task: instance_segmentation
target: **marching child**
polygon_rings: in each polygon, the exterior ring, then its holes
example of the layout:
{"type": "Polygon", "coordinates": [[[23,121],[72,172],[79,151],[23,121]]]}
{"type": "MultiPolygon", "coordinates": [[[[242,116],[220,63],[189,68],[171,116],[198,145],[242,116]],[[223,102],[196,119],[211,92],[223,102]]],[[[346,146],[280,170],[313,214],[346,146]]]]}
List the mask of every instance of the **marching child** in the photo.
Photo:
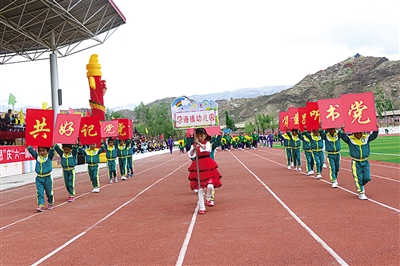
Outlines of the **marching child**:
{"type": "Polygon", "coordinates": [[[370,166],[368,161],[368,157],[370,154],[370,142],[376,139],[378,135],[378,131],[373,131],[370,135],[363,132],[356,132],[349,136],[344,133],[343,128],[340,132],[340,137],[343,141],[347,143],[349,147],[350,155],[352,157],[351,168],[354,181],[357,191],[359,194],[358,196],[360,200],[366,200],[368,199],[365,192],[365,185],[371,180],[370,175],[370,166]]]}
{"type": "Polygon", "coordinates": [[[338,184],[337,180],[339,171],[340,169],[340,158],[341,158],[340,154],[341,146],[340,142],[340,138],[341,132],[337,132],[335,128],[329,128],[325,131],[321,129],[320,134],[325,143],[325,151],[327,155],[327,161],[330,168],[330,179],[332,184],[332,188],[337,188],[338,184]]]}
{"type": "Polygon", "coordinates": [[[37,200],[38,206],[36,210],[39,212],[44,212],[44,194],[45,192],[47,197],[48,203],[48,210],[52,210],[54,207],[53,182],[53,179],[51,175],[52,169],[52,160],[54,156],[54,149],[52,148],[39,146],[37,153],[31,146],[27,146],[27,149],[32,156],[36,159],[35,170],[37,175],[35,180],[37,192],[37,200]]]}
{"type": "Polygon", "coordinates": [[[304,153],[306,160],[306,167],[307,175],[309,176],[314,174],[314,160],[313,153],[311,149],[311,142],[309,138],[308,138],[300,132],[299,133],[299,137],[302,141],[304,153]]]}
{"type": "Polygon", "coordinates": [[[119,181],[118,180],[116,172],[116,162],[117,152],[117,148],[115,140],[112,137],[108,138],[108,139],[106,144],[103,144],[106,152],[107,165],[109,178],[109,183],[112,184],[113,182],[113,178],[115,183],[119,181]]]}
{"type": "Polygon", "coordinates": [[[92,192],[95,193],[99,193],[100,191],[99,170],[100,154],[104,151],[104,146],[103,146],[99,149],[96,144],[91,144],[90,143],[89,148],[84,149],[80,146],[80,151],[81,151],[85,154],[85,158],[86,162],[88,165],[88,174],[92,183],[93,188],[92,192]]]}
{"type": "Polygon", "coordinates": [[[184,152],[184,146],[185,148],[184,144],[184,140],[182,139],[178,141],[178,147],[180,152],[179,153],[183,154],[184,152]]]}
{"type": "Polygon", "coordinates": [[[206,206],[213,206],[213,202],[211,201],[212,193],[213,189],[221,186],[222,185],[220,180],[221,176],[218,170],[218,166],[214,160],[210,156],[212,149],[211,145],[209,141],[210,138],[204,128],[197,128],[195,131],[195,137],[194,142],[188,154],[189,158],[196,158],[196,153],[197,155],[198,161],[194,160],[188,168],[189,172],[188,178],[190,182],[190,186],[192,190],[198,189],[199,207],[198,214],[204,214],[206,210],[206,206]],[[207,188],[206,197],[206,202],[204,202],[203,190],[207,188]],[[197,171],[197,164],[199,168],[199,171],[197,171]]]}
{"type": "Polygon", "coordinates": [[[283,133],[279,132],[279,139],[283,140],[283,144],[285,152],[286,158],[287,163],[289,171],[291,168],[291,166],[295,166],[294,165],[292,161],[292,156],[291,149],[289,145],[290,138],[287,133],[281,134],[283,133]]]}
{"type": "Polygon", "coordinates": [[[320,135],[318,130],[312,130],[312,131],[311,135],[306,129],[306,127],[304,127],[304,135],[310,140],[311,148],[315,162],[316,167],[317,179],[321,179],[322,177],[321,172],[322,174],[322,165],[324,161],[323,146],[323,140],[320,135]]]}
{"type": "Polygon", "coordinates": [[[63,169],[64,184],[69,194],[68,202],[73,202],[75,197],[75,186],[76,182],[75,177],[75,167],[77,163],[77,154],[78,148],[76,145],[68,144],[62,144],[62,149],[57,145],[54,146],[55,150],[59,155],[61,159],[61,165],[63,169]]]}
{"type": "Polygon", "coordinates": [[[300,152],[301,146],[301,141],[298,135],[298,129],[292,129],[292,131],[287,131],[287,135],[288,135],[290,139],[289,142],[289,146],[291,149],[292,160],[294,165],[294,170],[301,172],[301,156],[300,152]]]}
{"type": "Polygon", "coordinates": [[[128,148],[128,144],[124,141],[126,140],[117,140],[118,143],[117,148],[117,154],[118,160],[121,176],[121,180],[126,180],[127,176],[127,164],[128,148]]]}
{"type": "Polygon", "coordinates": [[[134,168],[133,159],[133,155],[135,151],[134,139],[132,139],[125,145],[128,145],[127,152],[127,177],[133,177],[134,175],[134,168]]]}

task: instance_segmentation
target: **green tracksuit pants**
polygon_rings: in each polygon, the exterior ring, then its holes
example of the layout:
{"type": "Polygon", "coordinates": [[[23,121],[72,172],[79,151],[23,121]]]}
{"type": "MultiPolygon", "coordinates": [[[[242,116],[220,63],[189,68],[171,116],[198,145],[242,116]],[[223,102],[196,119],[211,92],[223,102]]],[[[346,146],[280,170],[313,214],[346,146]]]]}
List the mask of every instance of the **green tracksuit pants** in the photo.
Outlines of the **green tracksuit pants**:
{"type": "Polygon", "coordinates": [[[322,150],[320,151],[314,151],[313,149],[313,155],[316,167],[316,172],[317,174],[321,174],[322,172],[322,168],[324,161],[324,154],[322,150]]]}
{"type": "Polygon", "coordinates": [[[291,148],[292,162],[293,160],[294,166],[295,167],[301,167],[301,159],[300,148],[291,148]]]}
{"type": "Polygon", "coordinates": [[[116,163],[115,159],[109,159],[107,160],[108,174],[110,181],[111,179],[116,177],[116,163]]]}
{"type": "Polygon", "coordinates": [[[126,176],[127,174],[127,158],[125,157],[119,157],[118,159],[119,165],[121,176],[126,176]]]}
{"type": "Polygon", "coordinates": [[[100,187],[99,176],[99,165],[97,164],[93,165],[88,165],[88,175],[89,173],[90,180],[92,183],[93,188],[100,187]]]}
{"type": "Polygon", "coordinates": [[[68,192],[70,197],[74,197],[75,195],[75,186],[76,182],[75,177],[75,169],[70,169],[72,170],[63,170],[64,183],[66,188],[68,192]]]}
{"type": "Polygon", "coordinates": [[[338,175],[340,168],[340,159],[341,157],[339,153],[337,154],[330,154],[328,153],[327,157],[327,161],[329,166],[330,172],[330,179],[332,183],[336,181],[338,177],[338,175]]]}
{"type": "Polygon", "coordinates": [[[310,150],[304,150],[304,152],[306,160],[306,170],[307,172],[314,171],[314,161],[313,152],[310,150]]]}
{"type": "Polygon", "coordinates": [[[44,206],[44,193],[46,193],[48,204],[53,204],[54,202],[53,189],[53,179],[50,174],[49,176],[41,177],[37,176],[35,181],[36,185],[37,193],[37,200],[38,206],[44,206]]]}
{"type": "Polygon", "coordinates": [[[358,161],[352,160],[351,167],[352,165],[352,173],[355,185],[358,193],[360,194],[364,194],[364,187],[370,180],[371,182],[370,171],[370,166],[368,160],[362,161],[358,161]]]}
{"type": "Polygon", "coordinates": [[[289,147],[285,147],[285,153],[288,167],[289,166],[291,165],[292,155],[292,149],[289,147]]]}
{"type": "Polygon", "coordinates": [[[134,168],[132,155],[128,155],[127,160],[127,170],[129,174],[134,174],[134,168]]]}

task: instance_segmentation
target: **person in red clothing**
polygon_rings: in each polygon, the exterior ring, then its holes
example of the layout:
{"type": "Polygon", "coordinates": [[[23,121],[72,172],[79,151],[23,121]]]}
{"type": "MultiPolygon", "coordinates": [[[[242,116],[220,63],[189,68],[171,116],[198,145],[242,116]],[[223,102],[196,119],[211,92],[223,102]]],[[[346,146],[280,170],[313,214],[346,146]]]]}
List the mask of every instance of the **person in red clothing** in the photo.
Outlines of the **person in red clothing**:
{"type": "Polygon", "coordinates": [[[216,188],[220,187],[222,184],[220,180],[222,176],[220,174],[218,170],[218,165],[210,156],[212,149],[210,142],[210,137],[204,128],[197,128],[195,132],[196,136],[189,152],[188,153],[189,158],[196,158],[196,152],[197,154],[197,163],[194,159],[188,169],[189,173],[188,178],[190,182],[190,188],[193,190],[198,190],[199,204],[199,214],[204,214],[206,210],[206,206],[214,206],[214,203],[211,199],[212,195],[212,191],[216,188]],[[206,201],[204,201],[204,190],[206,190],[206,201]],[[199,170],[197,172],[197,164],[199,170]]]}

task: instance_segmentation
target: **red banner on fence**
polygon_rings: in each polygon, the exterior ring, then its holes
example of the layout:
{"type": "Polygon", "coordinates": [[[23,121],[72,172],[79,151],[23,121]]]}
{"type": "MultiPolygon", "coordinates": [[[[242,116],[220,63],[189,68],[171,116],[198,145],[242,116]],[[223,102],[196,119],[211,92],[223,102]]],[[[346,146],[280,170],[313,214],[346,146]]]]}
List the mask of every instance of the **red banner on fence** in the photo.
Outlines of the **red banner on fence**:
{"type": "Polygon", "coordinates": [[[30,109],[26,109],[26,132],[25,137],[26,141],[26,145],[34,146],[38,146],[51,147],[53,143],[53,138],[54,116],[54,110],[30,109]]]}
{"type": "Polygon", "coordinates": [[[34,160],[34,157],[26,150],[25,146],[0,146],[0,164],[25,161],[30,160],[34,160]]]}
{"type": "Polygon", "coordinates": [[[346,132],[355,132],[376,131],[377,129],[376,111],[375,109],[374,96],[372,92],[366,92],[368,93],[352,94],[345,94],[340,96],[341,104],[342,102],[343,118],[346,132]]]}

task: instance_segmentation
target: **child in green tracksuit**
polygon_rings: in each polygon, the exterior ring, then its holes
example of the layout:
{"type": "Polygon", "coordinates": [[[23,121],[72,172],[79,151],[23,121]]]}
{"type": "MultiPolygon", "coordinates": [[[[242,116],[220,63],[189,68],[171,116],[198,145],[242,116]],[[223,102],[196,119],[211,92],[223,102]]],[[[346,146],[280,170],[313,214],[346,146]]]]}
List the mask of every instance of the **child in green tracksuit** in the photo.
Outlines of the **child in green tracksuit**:
{"type": "Polygon", "coordinates": [[[129,178],[134,176],[134,168],[133,159],[133,155],[135,151],[134,141],[132,138],[127,145],[128,145],[127,152],[127,177],[129,178]]]}
{"type": "Polygon", "coordinates": [[[127,163],[128,149],[129,141],[125,142],[125,140],[117,140],[119,139],[116,140],[117,144],[117,154],[118,160],[121,176],[121,180],[126,180],[127,176],[127,163]]]}
{"type": "Polygon", "coordinates": [[[63,144],[62,149],[57,145],[54,146],[55,150],[59,155],[61,159],[61,165],[63,169],[64,184],[69,194],[68,202],[73,202],[75,197],[75,182],[76,184],[75,175],[75,167],[77,163],[77,151],[78,149],[76,145],[67,144],[63,144]]]}
{"type": "Polygon", "coordinates": [[[337,132],[335,128],[329,128],[325,131],[321,130],[320,134],[325,143],[325,151],[328,156],[327,157],[327,161],[330,168],[330,179],[332,184],[332,188],[336,188],[338,185],[337,179],[340,168],[340,158],[341,158],[340,154],[341,146],[340,142],[340,138],[341,132],[337,132]]]}
{"type": "Polygon", "coordinates": [[[114,182],[118,182],[116,171],[116,164],[117,150],[117,146],[113,138],[110,137],[107,141],[107,143],[103,144],[106,152],[107,166],[108,170],[109,182],[111,184],[113,183],[113,179],[114,177],[114,182]]]}
{"type": "Polygon", "coordinates": [[[311,149],[311,143],[310,139],[309,139],[300,132],[299,133],[299,137],[303,144],[304,156],[305,154],[306,162],[306,167],[307,175],[309,176],[314,174],[314,160],[313,153],[311,149]]]}
{"type": "Polygon", "coordinates": [[[306,127],[303,134],[310,140],[311,148],[316,166],[317,179],[321,179],[322,177],[321,172],[322,174],[322,166],[324,162],[323,145],[324,145],[323,140],[320,135],[318,130],[313,130],[311,134],[306,130],[306,127]]]}
{"type": "Polygon", "coordinates": [[[294,167],[293,161],[292,163],[292,158],[291,149],[289,145],[289,142],[290,138],[287,133],[282,134],[280,131],[278,134],[279,138],[283,140],[284,147],[285,151],[286,159],[288,167],[289,170],[293,164],[294,167]]]}
{"type": "Polygon", "coordinates": [[[300,152],[301,146],[301,141],[298,135],[298,130],[296,129],[292,129],[292,132],[288,131],[287,132],[286,134],[289,136],[289,146],[291,150],[292,161],[293,161],[294,166],[294,170],[301,172],[301,156],[300,152]]]}
{"type": "Polygon", "coordinates": [[[100,191],[99,170],[100,154],[105,151],[104,150],[104,146],[103,145],[100,149],[96,147],[96,144],[90,144],[88,149],[84,149],[83,150],[81,146],[80,149],[85,155],[86,162],[88,165],[88,172],[93,188],[92,192],[95,193],[99,193],[100,191]]]}
{"type": "Polygon", "coordinates": [[[44,194],[45,192],[47,197],[48,203],[48,211],[54,208],[53,182],[51,174],[52,170],[52,160],[54,156],[54,149],[47,147],[38,147],[38,152],[35,151],[31,146],[27,146],[27,149],[32,156],[36,159],[35,170],[37,175],[35,180],[37,192],[37,200],[38,206],[36,210],[40,212],[44,211],[44,194]]]}
{"type": "Polygon", "coordinates": [[[342,128],[340,132],[340,137],[343,141],[347,143],[349,147],[350,155],[352,158],[351,168],[354,181],[357,191],[359,195],[359,199],[364,200],[368,199],[365,193],[365,185],[371,180],[370,175],[370,166],[368,161],[368,157],[370,154],[370,142],[376,139],[378,135],[378,131],[374,131],[370,134],[366,134],[362,132],[356,132],[349,136],[344,133],[342,128]]]}

